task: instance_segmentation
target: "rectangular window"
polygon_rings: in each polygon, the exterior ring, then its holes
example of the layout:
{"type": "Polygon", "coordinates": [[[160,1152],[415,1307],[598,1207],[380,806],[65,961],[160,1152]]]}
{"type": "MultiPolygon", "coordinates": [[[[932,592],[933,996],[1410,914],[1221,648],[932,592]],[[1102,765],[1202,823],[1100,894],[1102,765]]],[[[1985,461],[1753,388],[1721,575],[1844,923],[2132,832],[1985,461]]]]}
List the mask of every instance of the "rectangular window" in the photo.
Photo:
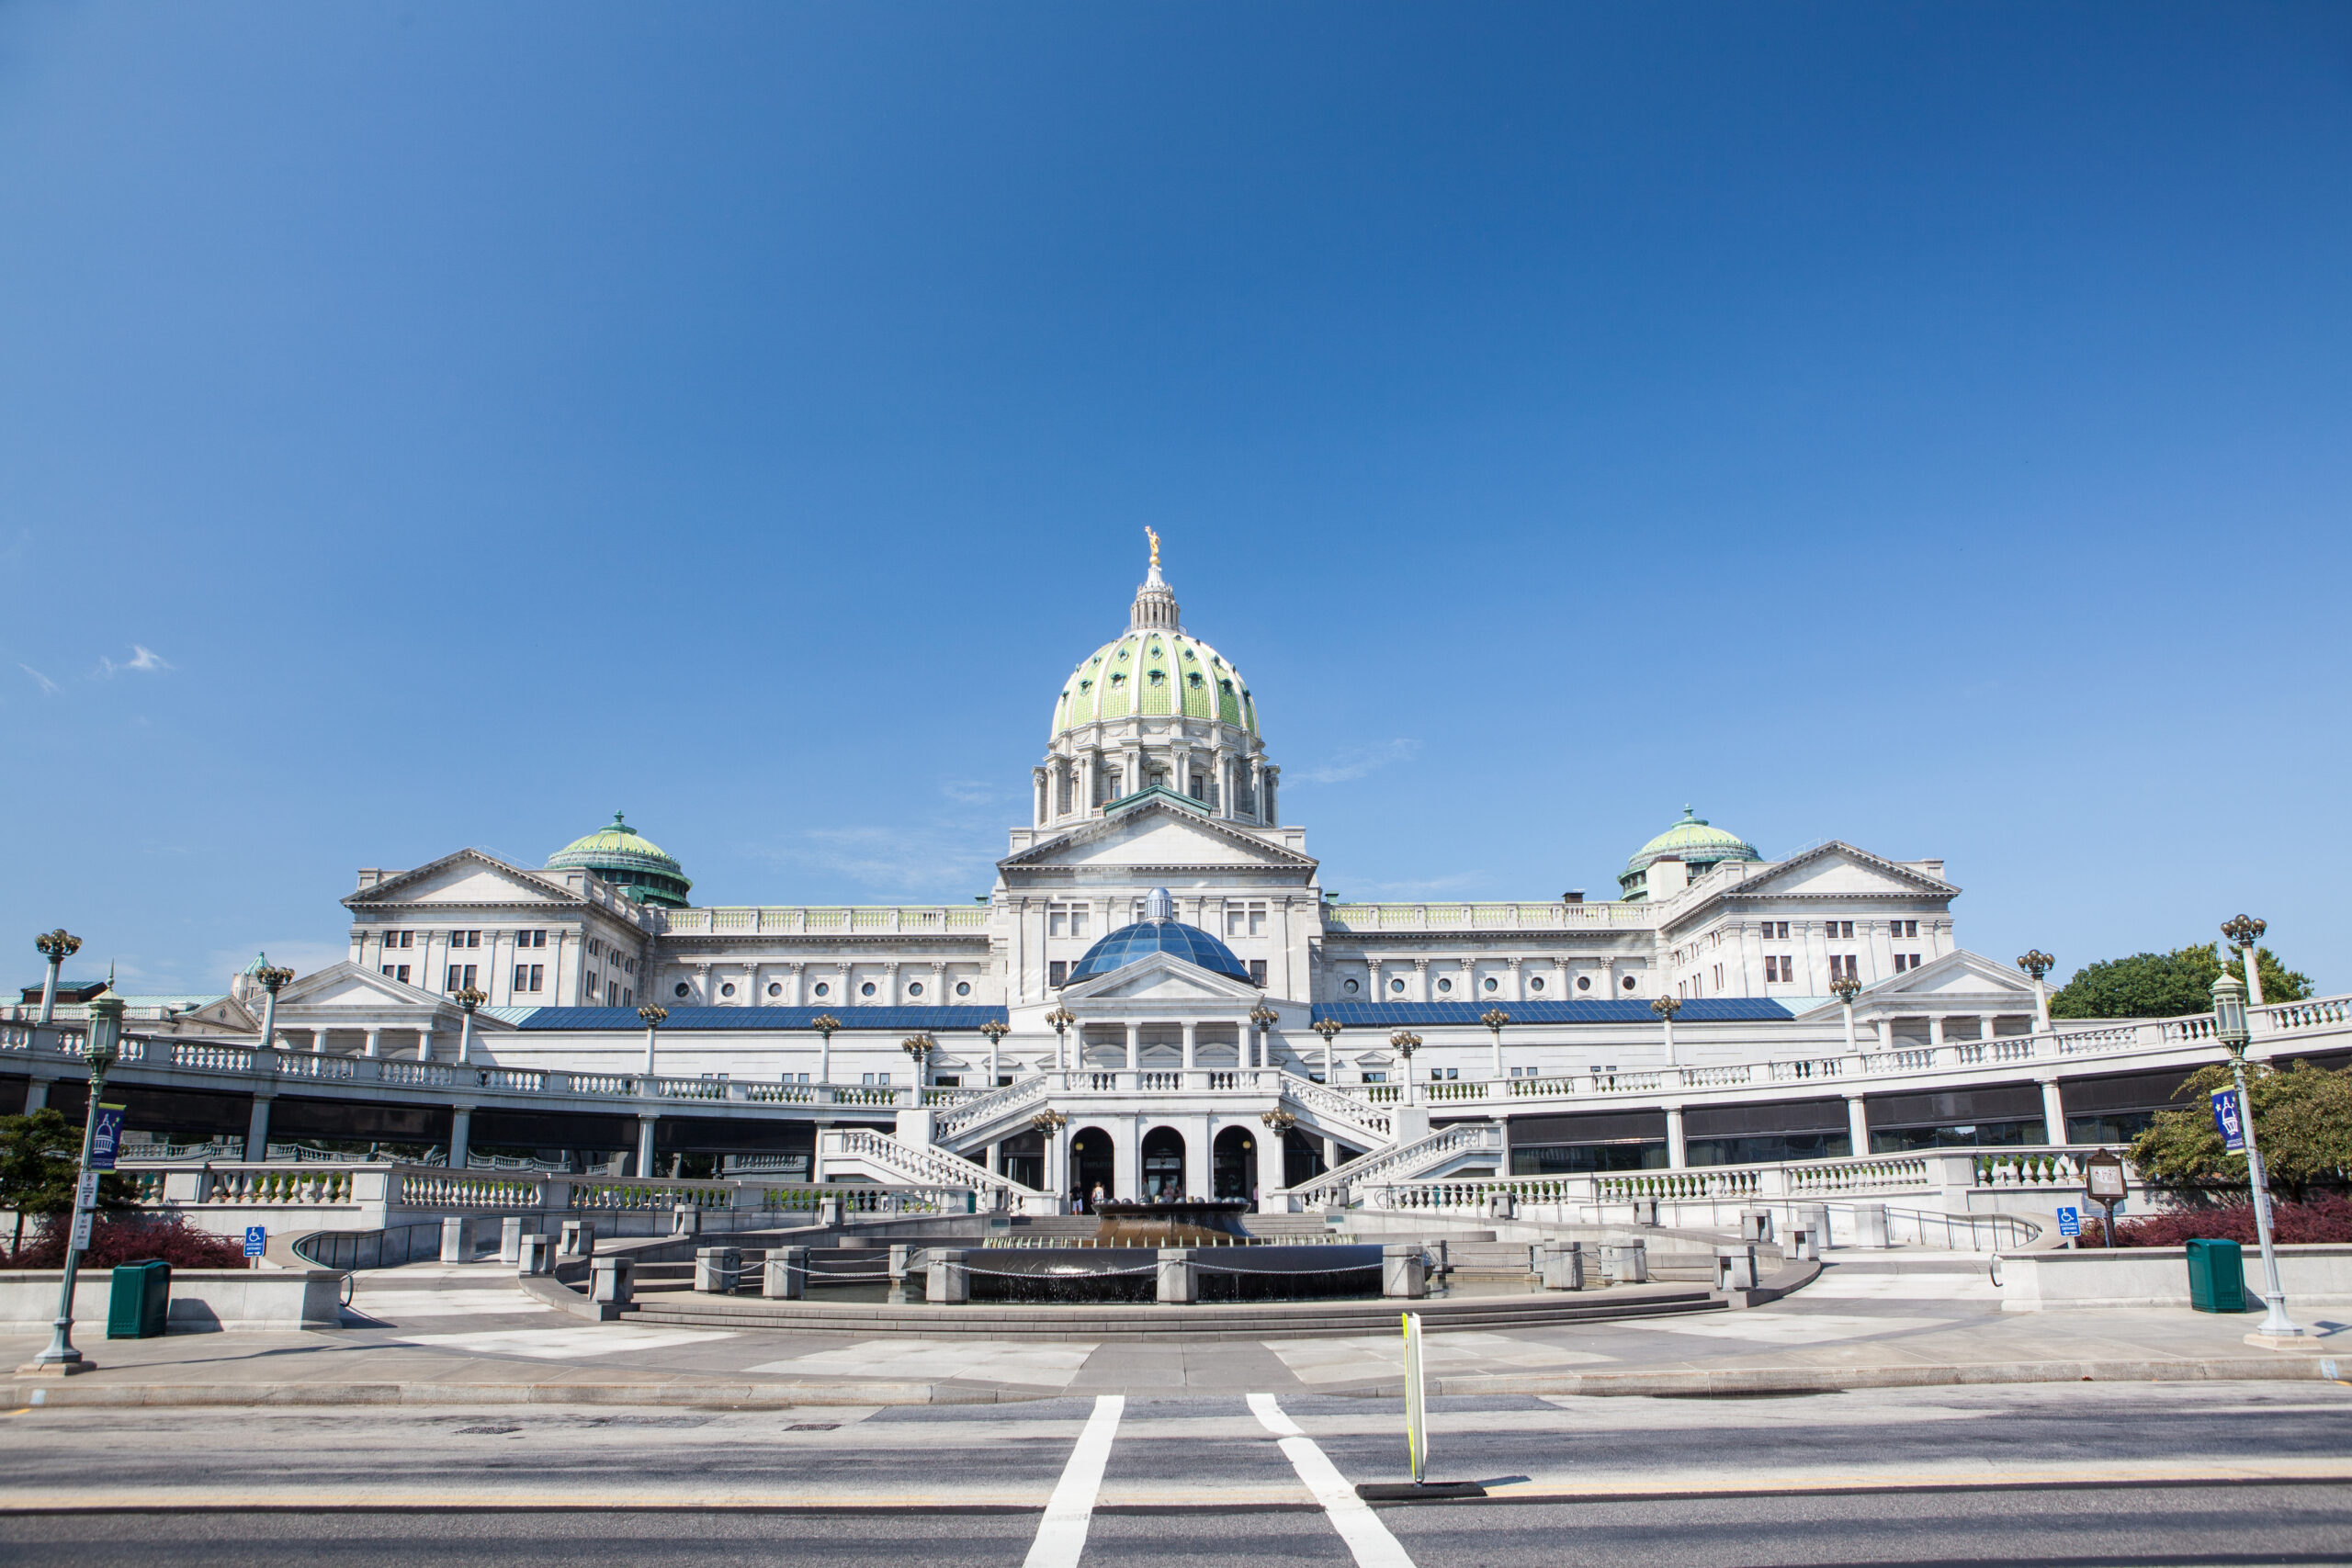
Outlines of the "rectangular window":
{"type": "Polygon", "coordinates": [[[1385,1084],[1388,1080],[1388,1076],[1385,1070],[1365,1070],[1361,1077],[1365,1084],[1385,1084]]]}
{"type": "Polygon", "coordinates": [[[1781,983],[1783,978],[1781,968],[1781,959],[1776,955],[1767,955],[1765,959],[1765,978],[1768,983],[1781,983]]]}
{"type": "Polygon", "coordinates": [[[1067,982],[1067,976],[1069,965],[1069,961],[1059,960],[1049,961],[1049,986],[1056,987],[1063,987],[1067,982]]]}
{"type": "Polygon", "coordinates": [[[1713,980],[1719,993],[1724,987],[1724,967],[1721,964],[1713,966],[1713,980]]]}
{"type": "Polygon", "coordinates": [[[1849,941],[1854,937],[1854,923],[1850,920],[1827,922],[1826,935],[1849,941]]]}
{"type": "Polygon", "coordinates": [[[602,980],[596,971],[587,971],[584,976],[583,998],[586,1005],[594,1005],[602,980]]]}
{"type": "Polygon", "coordinates": [[[1049,908],[1049,925],[1048,935],[1054,937],[1062,937],[1067,935],[1068,912],[1063,908],[1057,906],[1049,908]]]}
{"type": "Polygon", "coordinates": [[[624,1009],[633,1006],[633,990],[629,987],[623,987],[621,994],[620,1004],[624,1009]]]}
{"type": "Polygon", "coordinates": [[[396,979],[401,983],[405,984],[409,983],[411,976],[411,966],[406,964],[397,965],[396,979]]]}
{"type": "Polygon", "coordinates": [[[530,988],[528,982],[528,965],[514,965],[513,973],[512,988],[517,993],[527,992],[530,988]]]}
{"type": "Polygon", "coordinates": [[[616,1007],[619,1003],[619,994],[620,988],[617,982],[607,982],[606,988],[606,1006],[611,1007],[616,1007]]]}
{"type": "Polygon", "coordinates": [[[1252,986],[1263,988],[1267,983],[1267,961],[1252,959],[1247,962],[1252,986]]]}
{"type": "Polygon", "coordinates": [[[1829,959],[1830,976],[1833,980],[1840,976],[1859,980],[1858,957],[1852,954],[1831,955],[1829,959]]]}
{"type": "Polygon", "coordinates": [[[1893,935],[1907,939],[1917,939],[1918,932],[1917,919],[1911,919],[1894,922],[1893,935]]]}

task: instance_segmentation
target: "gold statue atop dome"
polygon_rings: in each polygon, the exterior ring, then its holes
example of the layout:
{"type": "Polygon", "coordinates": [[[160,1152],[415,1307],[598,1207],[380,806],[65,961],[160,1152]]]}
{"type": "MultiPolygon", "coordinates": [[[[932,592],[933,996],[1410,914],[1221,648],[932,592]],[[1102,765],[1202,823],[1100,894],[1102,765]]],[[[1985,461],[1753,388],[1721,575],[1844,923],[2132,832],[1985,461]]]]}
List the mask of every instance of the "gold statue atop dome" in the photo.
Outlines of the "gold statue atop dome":
{"type": "Polygon", "coordinates": [[[1155,572],[1159,567],[1159,551],[1160,540],[1159,536],[1148,525],[1145,530],[1149,541],[1149,566],[1155,572]]]}

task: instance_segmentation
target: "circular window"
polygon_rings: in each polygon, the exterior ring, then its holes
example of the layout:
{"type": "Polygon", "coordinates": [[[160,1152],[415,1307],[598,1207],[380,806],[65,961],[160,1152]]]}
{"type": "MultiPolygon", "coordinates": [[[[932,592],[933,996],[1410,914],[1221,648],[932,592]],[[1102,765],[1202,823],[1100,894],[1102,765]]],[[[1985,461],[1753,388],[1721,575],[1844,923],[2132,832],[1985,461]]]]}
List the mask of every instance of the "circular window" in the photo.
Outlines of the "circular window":
{"type": "Polygon", "coordinates": [[[860,994],[866,997],[870,997],[876,994],[876,985],[872,982],[865,982],[860,987],[860,994]]]}
{"type": "Polygon", "coordinates": [[[1395,978],[1390,981],[1390,989],[1393,994],[1402,994],[1406,988],[1406,982],[1401,978],[1395,978]]]}
{"type": "Polygon", "coordinates": [[[1487,977],[1483,983],[1483,989],[1489,993],[1497,991],[1498,987],[1498,981],[1493,977],[1487,977]]]}
{"type": "Polygon", "coordinates": [[[1544,980],[1539,977],[1530,979],[1529,986],[1532,992],[1540,993],[1544,989],[1544,980]]]}
{"type": "Polygon", "coordinates": [[[820,981],[814,986],[814,995],[820,998],[829,996],[829,985],[820,981]]]}
{"type": "Polygon", "coordinates": [[[688,983],[682,981],[673,987],[673,994],[676,998],[684,998],[691,995],[691,988],[688,983]]]}
{"type": "Polygon", "coordinates": [[[1445,978],[1440,978],[1437,983],[1437,990],[1441,993],[1450,993],[1453,987],[1452,980],[1445,978]]]}
{"type": "Polygon", "coordinates": [[[720,989],[720,995],[724,998],[731,998],[735,993],[736,988],[733,983],[722,983],[720,989]]]}
{"type": "Polygon", "coordinates": [[[969,997],[971,990],[969,982],[960,982],[956,985],[955,994],[959,997],[969,997]]]}
{"type": "Polygon", "coordinates": [[[782,989],[780,983],[771,982],[766,988],[766,996],[773,998],[781,997],[782,989]]]}
{"type": "Polygon", "coordinates": [[[1635,989],[1637,983],[1635,977],[1630,975],[1623,978],[1622,986],[1624,990],[1631,991],[1635,989]]]}
{"type": "Polygon", "coordinates": [[[1351,977],[1343,982],[1343,988],[1346,993],[1354,994],[1359,991],[1359,983],[1351,977]]]}
{"type": "Polygon", "coordinates": [[[907,988],[908,994],[911,997],[920,997],[924,990],[921,982],[914,982],[909,985],[907,988]]]}
{"type": "Polygon", "coordinates": [[[1591,981],[1589,976],[1579,976],[1576,983],[1576,988],[1580,991],[1587,991],[1590,989],[1591,981]]]}

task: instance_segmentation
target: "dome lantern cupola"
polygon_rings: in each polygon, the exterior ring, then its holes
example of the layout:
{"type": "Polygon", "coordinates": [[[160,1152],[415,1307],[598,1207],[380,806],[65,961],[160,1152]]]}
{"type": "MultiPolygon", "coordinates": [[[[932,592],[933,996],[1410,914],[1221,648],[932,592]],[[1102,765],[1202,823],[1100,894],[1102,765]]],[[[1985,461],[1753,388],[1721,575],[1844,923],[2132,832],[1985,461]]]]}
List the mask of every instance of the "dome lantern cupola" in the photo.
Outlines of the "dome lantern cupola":
{"type": "Polygon", "coordinates": [[[586,869],[607,883],[623,888],[640,903],[682,908],[686,907],[692,884],[679,863],[625,823],[624,815],[616,811],[612,824],[574,840],[546,862],[546,870],[586,869]]]}
{"type": "Polygon", "coordinates": [[[1681,819],[1644,844],[1630,860],[1618,879],[1625,901],[1645,901],[1649,896],[1649,869],[1660,860],[1679,860],[1686,869],[1688,882],[1695,882],[1724,861],[1759,862],[1764,858],[1747,841],[1731,833],[1711,827],[1705,818],[1697,818],[1687,805],[1681,819]]]}
{"type": "Polygon", "coordinates": [[[1249,969],[1223,942],[1204,930],[1176,920],[1174,901],[1167,888],[1153,888],[1145,900],[1143,919],[1112,931],[1096,942],[1069,972],[1068,984],[1112,973],[1159,952],[1230,978],[1252,984],[1249,969]]]}

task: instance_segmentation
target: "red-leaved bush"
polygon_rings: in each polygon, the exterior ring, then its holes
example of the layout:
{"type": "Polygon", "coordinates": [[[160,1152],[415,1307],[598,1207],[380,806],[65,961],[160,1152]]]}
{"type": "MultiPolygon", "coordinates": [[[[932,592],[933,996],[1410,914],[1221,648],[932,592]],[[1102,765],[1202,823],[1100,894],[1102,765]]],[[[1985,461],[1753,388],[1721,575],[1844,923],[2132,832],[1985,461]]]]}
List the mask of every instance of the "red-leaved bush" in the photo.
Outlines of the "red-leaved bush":
{"type": "MultiPolygon", "coordinates": [[[[82,1257],[82,1268],[105,1269],[127,1262],[161,1258],[176,1269],[238,1269],[249,1267],[240,1241],[191,1228],[177,1213],[132,1215],[118,1219],[101,1216],[94,1224],[91,1245],[82,1257]]],[[[62,1266],[67,1232],[65,1216],[47,1218],[23,1247],[13,1252],[0,1247],[0,1260],[14,1269],[58,1269],[62,1266]]]]}
{"type": "MultiPolygon", "coordinates": [[[[2208,1208],[2177,1210],[2143,1218],[2118,1221],[2115,1247],[2177,1247],[2193,1239],[2233,1240],[2252,1248],[2257,1240],[2252,1204],[2244,1202],[2208,1208]]],[[[2330,1194],[2301,1203],[2275,1202],[2271,1208],[2275,1240],[2280,1244],[2352,1243],[2352,1198],[2330,1194]]],[[[2103,1220],[2086,1214],[2081,1246],[2105,1246],[2103,1220]]]]}

